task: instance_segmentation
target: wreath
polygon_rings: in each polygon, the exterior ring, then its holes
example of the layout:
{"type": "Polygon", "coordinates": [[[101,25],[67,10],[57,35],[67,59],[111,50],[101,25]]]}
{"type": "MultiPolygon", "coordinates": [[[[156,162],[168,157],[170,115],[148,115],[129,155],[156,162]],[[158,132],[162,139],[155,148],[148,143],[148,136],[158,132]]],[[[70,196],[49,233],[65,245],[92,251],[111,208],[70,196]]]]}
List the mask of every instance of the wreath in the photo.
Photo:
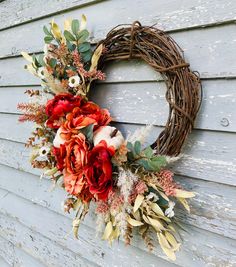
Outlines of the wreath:
{"type": "Polygon", "coordinates": [[[174,213],[175,202],[180,202],[187,211],[189,211],[188,198],[194,197],[194,193],[185,190],[173,180],[174,174],[166,168],[169,164],[177,159],[185,140],[192,129],[195,118],[201,102],[201,87],[199,77],[189,69],[189,64],[185,62],[181,50],[171,37],[162,31],[154,27],[142,26],[139,22],[135,22],[131,25],[120,25],[111,30],[104,40],[100,41],[94,49],[89,41],[89,33],[86,27],[86,18],[83,14],[81,21],[76,19],[65,21],[63,34],[55,22],[51,21],[49,29],[44,25],[45,41],[44,53],[36,56],[22,52],[23,57],[30,63],[25,68],[41,80],[42,90],[36,90],[30,89],[25,92],[31,97],[28,103],[21,103],[17,106],[24,113],[18,118],[21,122],[32,121],[37,125],[25,145],[32,148],[30,159],[32,166],[43,170],[42,176],[48,176],[56,183],[60,184],[68,194],[64,204],[65,212],[75,211],[75,218],[73,222],[73,233],[77,238],[79,226],[89,210],[90,206],[94,206],[97,217],[97,231],[102,234],[102,239],[107,240],[111,243],[117,239],[122,238],[126,244],[130,244],[133,230],[136,228],[150,251],[154,248],[153,231],[163,251],[170,259],[175,260],[175,253],[181,246],[175,231],[180,225],[174,213]],[[136,131],[125,138],[119,130],[109,124],[113,121],[109,112],[88,99],[89,90],[91,95],[96,86],[96,81],[105,79],[104,68],[109,61],[120,60],[128,60],[133,58],[143,60],[161,74],[166,84],[166,99],[169,104],[169,115],[164,129],[153,144],[145,147],[145,140],[152,129],[152,125],[148,125],[136,131]]]}

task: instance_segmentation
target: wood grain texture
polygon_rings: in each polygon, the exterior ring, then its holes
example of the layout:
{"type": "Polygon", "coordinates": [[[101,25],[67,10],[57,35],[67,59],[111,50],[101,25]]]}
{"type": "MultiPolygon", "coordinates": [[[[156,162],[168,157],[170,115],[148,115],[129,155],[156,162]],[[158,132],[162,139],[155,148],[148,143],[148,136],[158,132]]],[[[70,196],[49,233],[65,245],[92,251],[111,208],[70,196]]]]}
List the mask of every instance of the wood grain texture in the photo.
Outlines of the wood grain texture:
{"type": "MultiPolygon", "coordinates": [[[[39,232],[44,236],[54,241],[57,243],[70,248],[70,250],[87,255],[84,253],[94,253],[93,260],[95,260],[97,253],[101,253],[103,248],[106,248],[104,252],[103,258],[106,258],[105,266],[115,266],[121,259],[123,263],[129,261],[132,267],[132,253],[134,252],[136,256],[133,258],[137,261],[138,256],[141,260],[146,258],[150,260],[151,256],[141,257],[139,253],[133,249],[138,247],[145,251],[142,241],[135,235],[133,242],[133,246],[124,250],[122,242],[119,245],[119,253],[117,253],[118,245],[116,242],[109,249],[105,243],[94,238],[94,220],[91,227],[88,219],[80,228],[81,237],[78,241],[69,236],[65,237],[68,230],[68,220],[66,217],[50,212],[49,210],[37,205],[32,205],[31,203],[12,194],[8,194],[1,202],[0,213],[7,215],[7,218],[11,217],[17,219],[18,225],[7,228],[14,238],[17,232],[24,232],[21,230],[21,225],[34,230],[34,232],[39,232]],[[93,247],[92,251],[83,252],[86,248],[86,246],[93,247]],[[21,211],[24,209],[32,216],[25,216],[24,212],[21,211]],[[13,200],[17,204],[13,206],[10,204],[13,200]],[[20,230],[15,230],[16,226],[20,230]],[[46,221],[47,225],[42,223],[46,221]],[[82,238],[86,236],[86,239],[82,238]]],[[[231,266],[235,263],[236,257],[234,250],[236,245],[236,241],[234,240],[218,236],[191,226],[191,232],[182,234],[185,241],[180,252],[178,253],[179,257],[175,263],[181,266],[201,266],[213,264],[220,266],[231,266]],[[184,262],[180,259],[184,257],[184,262]]],[[[153,251],[153,255],[163,258],[165,258],[158,247],[153,251]]],[[[1,222],[0,224],[3,228],[6,223],[4,223],[5,216],[0,217],[1,222]]],[[[139,262],[136,266],[143,266],[139,262]]],[[[187,230],[190,227],[185,226],[187,230]]],[[[97,264],[99,264],[97,259],[97,264]]]]}
{"type": "MultiPolygon", "coordinates": [[[[91,99],[101,106],[109,109],[114,120],[118,122],[131,123],[153,124],[155,125],[164,126],[167,120],[168,112],[168,105],[165,96],[166,88],[164,82],[149,82],[133,83],[117,83],[97,84],[91,91],[91,99]]],[[[236,79],[231,80],[202,80],[203,92],[203,101],[195,123],[195,129],[201,129],[236,132],[236,113],[233,112],[236,104],[236,93],[235,89],[236,83],[236,79]]],[[[16,107],[19,102],[27,102],[29,98],[24,93],[26,89],[32,87],[6,87],[0,89],[1,98],[0,99],[0,113],[19,113],[16,107]],[[13,94],[15,97],[11,97],[13,94]]],[[[0,115],[4,125],[7,123],[7,115],[0,115]]],[[[41,89],[37,86],[33,86],[34,89],[41,89]]],[[[9,116],[9,119],[14,119],[9,116]]]]}
{"type": "Polygon", "coordinates": [[[45,267],[45,265],[29,255],[29,254],[25,252],[20,248],[14,245],[12,242],[5,239],[1,237],[1,232],[0,235],[0,255],[3,259],[2,262],[0,257],[0,266],[3,267],[15,266],[24,267],[45,267]]]}
{"type": "MultiPolygon", "coordinates": [[[[208,0],[195,0],[191,1],[185,0],[175,0],[163,1],[165,0],[155,1],[153,0],[148,3],[155,12],[155,16],[153,16],[164,29],[176,29],[196,27],[223,23],[234,20],[236,19],[234,11],[236,6],[234,1],[208,0]]],[[[92,4],[99,1],[85,0],[60,0],[59,2],[55,0],[48,1],[44,0],[37,1],[27,0],[22,3],[16,0],[8,0],[0,4],[0,17],[1,15],[0,29],[2,29],[14,26],[44,17],[55,14],[58,12],[62,13],[71,9],[76,9],[76,11],[85,12],[81,7],[87,4],[92,4]]],[[[117,14],[122,11],[123,14],[126,10],[130,17],[131,4],[127,0],[125,1],[119,0],[119,6],[116,5],[115,1],[110,1],[117,10],[117,14]]],[[[139,14],[139,10],[144,8],[142,1],[136,0],[135,2],[135,6],[132,5],[132,12],[135,8],[135,14],[139,14]]],[[[99,9],[103,7],[107,9],[111,3],[103,3],[95,7],[99,9]]],[[[129,20],[132,19],[127,16],[129,20]]],[[[150,12],[149,17],[152,12],[150,12]]]]}
{"type": "MultiPolygon", "coordinates": [[[[176,215],[184,222],[202,229],[228,237],[235,239],[236,233],[236,209],[234,204],[236,200],[236,188],[234,188],[220,184],[202,181],[201,180],[197,181],[196,180],[184,177],[176,177],[176,180],[186,188],[197,193],[197,197],[191,202],[191,215],[180,209],[177,210],[176,215]]],[[[0,188],[7,190],[34,203],[38,204],[62,215],[66,216],[68,215],[63,212],[60,204],[66,196],[66,192],[59,187],[52,191],[51,190],[53,186],[51,181],[47,179],[40,180],[38,176],[37,176],[13,169],[6,166],[0,165],[0,188]],[[17,183],[11,183],[13,177],[17,177],[17,183]]],[[[74,216],[67,216],[72,218],[74,216]]]]}
{"type": "MultiPolygon", "coordinates": [[[[187,36],[185,32],[178,32],[171,34],[171,35],[184,51],[185,55],[186,61],[191,63],[192,70],[198,70],[202,78],[227,77],[236,77],[236,55],[234,52],[236,41],[236,25],[234,24],[203,29],[197,29],[189,31],[187,36]]],[[[39,81],[29,73],[25,71],[24,66],[26,62],[23,58],[19,57],[0,59],[0,86],[39,84],[39,81]],[[12,77],[14,73],[14,80],[12,77]]],[[[0,44],[0,53],[3,53],[3,56],[9,56],[9,52],[5,51],[10,49],[8,43],[12,43],[21,51],[37,52],[42,50],[43,44],[43,38],[38,34],[34,34],[40,32],[40,28],[44,24],[40,24],[34,29],[31,28],[29,32],[20,31],[13,31],[12,36],[2,36],[0,31],[0,39],[3,40],[0,44]],[[34,48],[34,41],[38,48],[34,48]],[[34,40],[36,37],[41,39],[34,40]],[[6,39],[7,43],[3,44],[6,39]]],[[[143,74],[138,80],[157,80],[157,75],[150,71],[150,67],[146,67],[140,62],[132,66],[128,66],[128,64],[123,69],[123,78],[122,75],[117,76],[118,69],[114,68],[113,70],[114,76],[118,81],[127,80],[137,80],[137,76],[131,74],[141,68],[143,74]],[[127,72],[127,66],[130,71],[127,72]]],[[[9,35],[10,29],[5,33],[9,35]]],[[[112,74],[108,73],[109,77],[112,74]]]]}
{"type": "Polygon", "coordinates": [[[51,15],[59,13],[64,12],[71,9],[78,9],[86,5],[92,4],[103,0],[49,0],[51,1],[43,0],[39,0],[35,1],[29,0],[20,1],[14,0],[8,0],[0,4],[0,15],[1,19],[0,24],[0,30],[18,25],[24,23],[37,19],[51,15]]]}
{"type": "MultiPolygon", "coordinates": [[[[236,135],[232,133],[225,133],[209,131],[199,131],[195,130],[189,137],[183,149],[181,157],[176,164],[171,165],[173,170],[176,174],[212,181],[236,186],[235,174],[236,176],[236,160],[235,156],[236,146],[236,135]]],[[[0,163],[4,164],[11,167],[28,172],[40,175],[39,171],[32,168],[28,162],[30,150],[26,149],[22,143],[16,143],[12,141],[2,139],[0,143],[0,163]]],[[[133,133],[138,127],[142,127],[142,125],[124,124],[119,124],[115,125],[127,136],[129,133],[133,133]]],[[[158,127],[154,127],[146,143],[147,145],[153,142],[160,132],[162,128],[158,127]]],[[[9,136],[15,136],[14,140],[16,140],[17,135],[20,125],[18,129],[13,126],[9,136]]],[[[28,128],[22,129],[22,135],[23,137],[24,132],[27,136],[28,128]]],[[[17,137],[17,139],[22,141],[22,137],[17,137]]]]}
{"type": "MultiPolygon", "coordinates": [[[[9,209],[2,200],[0,204],[1,208],[0,225],[1,233],[4,238],[9,237],[10,241],[15,244],[17,243],[31,254],[38,258],[48,266],[72,266],[114,266],[119,263],[123,267],[129,258],[130,266],[152,266],[156,263],[165,264],[164,266],[171,267],[174,265],[152,255],[148,255],[145,251],[140,250],[136,256],[137,250],[132,246],[127,252],[124,248],[124,244],[121,244],[120,253],[116,254],[118,246],[111,247],[103,241],[95,238],[94,232],[91,228],[84,226],[81,227],[81,237],[77,240],[70,234],[71,224],[71,220],[65,217],[52,212],[40,206],[36,205],[10,194],[9,193],[8,197],[13,197],[12,201],[18,201],[19,206],[16,204],[15,208],[9,209]],[[25,216],[24,209],[32,215],[30,216],[25,216]],[[30,249],[35,243],[38,250],[30,249]],[[86,257],[89,261],[81,260],[82,257],[86,257]]],[[[3,201],[8,202],[7,197],[3,201]]]]}

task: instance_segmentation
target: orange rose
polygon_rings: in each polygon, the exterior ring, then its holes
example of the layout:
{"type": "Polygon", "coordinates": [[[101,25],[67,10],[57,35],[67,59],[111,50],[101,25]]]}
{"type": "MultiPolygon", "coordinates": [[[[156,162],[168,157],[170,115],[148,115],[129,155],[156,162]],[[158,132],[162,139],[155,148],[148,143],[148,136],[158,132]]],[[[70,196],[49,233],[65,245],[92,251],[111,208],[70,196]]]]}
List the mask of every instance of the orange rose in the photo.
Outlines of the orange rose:
{"type": "Polygon", "coordinates": [[[79,196],[83,199],[90,200],[92,196],[89,194],[87,189],[88,187],[87,182],[84,176],[84,167],[87,163],[88,147],[86,143],[85,137],[81,132],[71,138],[69,141],[65,142],[65,151],[66,149],[65,158],[64,180],[64,184],[66,191],[73,195],[79,196]],[[84,195],[85,191],[87,193],[84,195]]]}
{"type": "Polygon", "coordinates": [[[72,111],[71,113],[67,114],[66,118],[66,122],[63,124],[62,129],[62,135],[65,140],[69,140],[71,136],[78,133],[78,130],[83,128],[91,124],[94,124],[94,130],[96,130],[99,126],[103,126],[108,124],[111,120],[110,114],[109,114],[108,110],[104,109],[102,109],[97,105],[95,103],[88,101],[90,102],[83,102],[80,107],[75,107],[72,111]]]}

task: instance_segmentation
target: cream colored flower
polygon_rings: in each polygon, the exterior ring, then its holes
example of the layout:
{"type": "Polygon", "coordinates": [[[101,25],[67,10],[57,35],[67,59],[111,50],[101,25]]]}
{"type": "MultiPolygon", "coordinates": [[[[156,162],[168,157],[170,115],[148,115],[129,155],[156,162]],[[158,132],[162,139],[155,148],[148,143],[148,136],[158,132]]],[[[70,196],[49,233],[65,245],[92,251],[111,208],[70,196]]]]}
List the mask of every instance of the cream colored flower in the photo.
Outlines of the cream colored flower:
{"type": "Polygon", "coordinates": [[[120,131],[119,131],[114,127],[109,126],[108,126],[101,127],[101,128],[95,132],[93,140],[95,146],[103,140],[106,141],[106,142],[108,146],[112,146],[116,149],[118,149],[124,142],[124,138],[120,131]]]}
{"type": "Polygon", "coordinates": [[[50,151],[50,147],[46,146],[44,146],[40,148],[39,151],[39,156],[43,157],[47,155],[50,151]]]}
{"type": "Polygon", "coordinates": [[[75,87],[79,86],[80,82],[80,77],[77,75],[70,77],[69,80],[69,86],[71,87],[75,87]]]}
{"type": "Polygon", "coordinates": [[[65,143],[65,141],[61,136],[62,131],[61,126],[57,131],[56,135],[53,141],[54,148],[55,147],[60,148],[60,145],[65,143]]]}
{"type": "Polygon", "coordinates": [[[174,216],[175,214],[173,208],[174,210],[175,203],[171,201],[169,201],[169,206],[165,211],[165,215],[170,218],[174,216]]]}

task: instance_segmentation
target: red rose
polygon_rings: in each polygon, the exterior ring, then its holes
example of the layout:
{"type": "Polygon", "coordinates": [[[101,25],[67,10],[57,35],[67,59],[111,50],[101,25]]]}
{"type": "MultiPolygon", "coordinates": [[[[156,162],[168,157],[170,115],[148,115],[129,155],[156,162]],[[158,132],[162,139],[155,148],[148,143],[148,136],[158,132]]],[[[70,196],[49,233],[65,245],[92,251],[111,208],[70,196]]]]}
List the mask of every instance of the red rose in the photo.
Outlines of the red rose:
{"type": "Polygon", "coordinates": [[[89,101],[89,102],[82,101],[80,107],[76,107],[66,116],[66,120],[62,127],[62,132],[64,135],[64,139],[69,139],[71,135],[79,133],[78,132],[78,130],[83,128],[91,124],[94,124],[94,130],[96,130],[99,126],[103,126],[108,124],[111,120],[110,114],[109,113],[106,109],[102,109],[97,105],[94,103],[89,101]]]}
{"type": "Polygon", "coordinates": [[[102,141],[100,143],[91,150],[88,156],[88,166],[86,169],[85,173],[87,180],[89,188],[89,190],[97,199],[102,200],[107,200],[109,192],[112,190],[112,169],[111,156],[114,155],[114,150],[110,148],[108,148],[106,142],[102,141]]]}
{"type": "Polygon", "coordinates": [[[53,153],[56,159],[57,165],[58,166],[56,166],[59,171],[62,171],[64,169],[65,163],[66,150],[64,145],[60,145],[60,148],[53,147],[52,153],[53,153]]]}
{"type": "Polygon", "coordinates": [[[47,126],[51,128],[55,128],[55,129],[59,128],[62,122],[62,117],[65,117],[65,115],[73,110],[73,108],[80,106],[82,99],[80,96],[72,96],[74,95],[67,93],[63,93],[65,94],[60,94],[56,95],[53,99],[49,100],[46,105],[46,114],[48,115],[47,126]]]}

